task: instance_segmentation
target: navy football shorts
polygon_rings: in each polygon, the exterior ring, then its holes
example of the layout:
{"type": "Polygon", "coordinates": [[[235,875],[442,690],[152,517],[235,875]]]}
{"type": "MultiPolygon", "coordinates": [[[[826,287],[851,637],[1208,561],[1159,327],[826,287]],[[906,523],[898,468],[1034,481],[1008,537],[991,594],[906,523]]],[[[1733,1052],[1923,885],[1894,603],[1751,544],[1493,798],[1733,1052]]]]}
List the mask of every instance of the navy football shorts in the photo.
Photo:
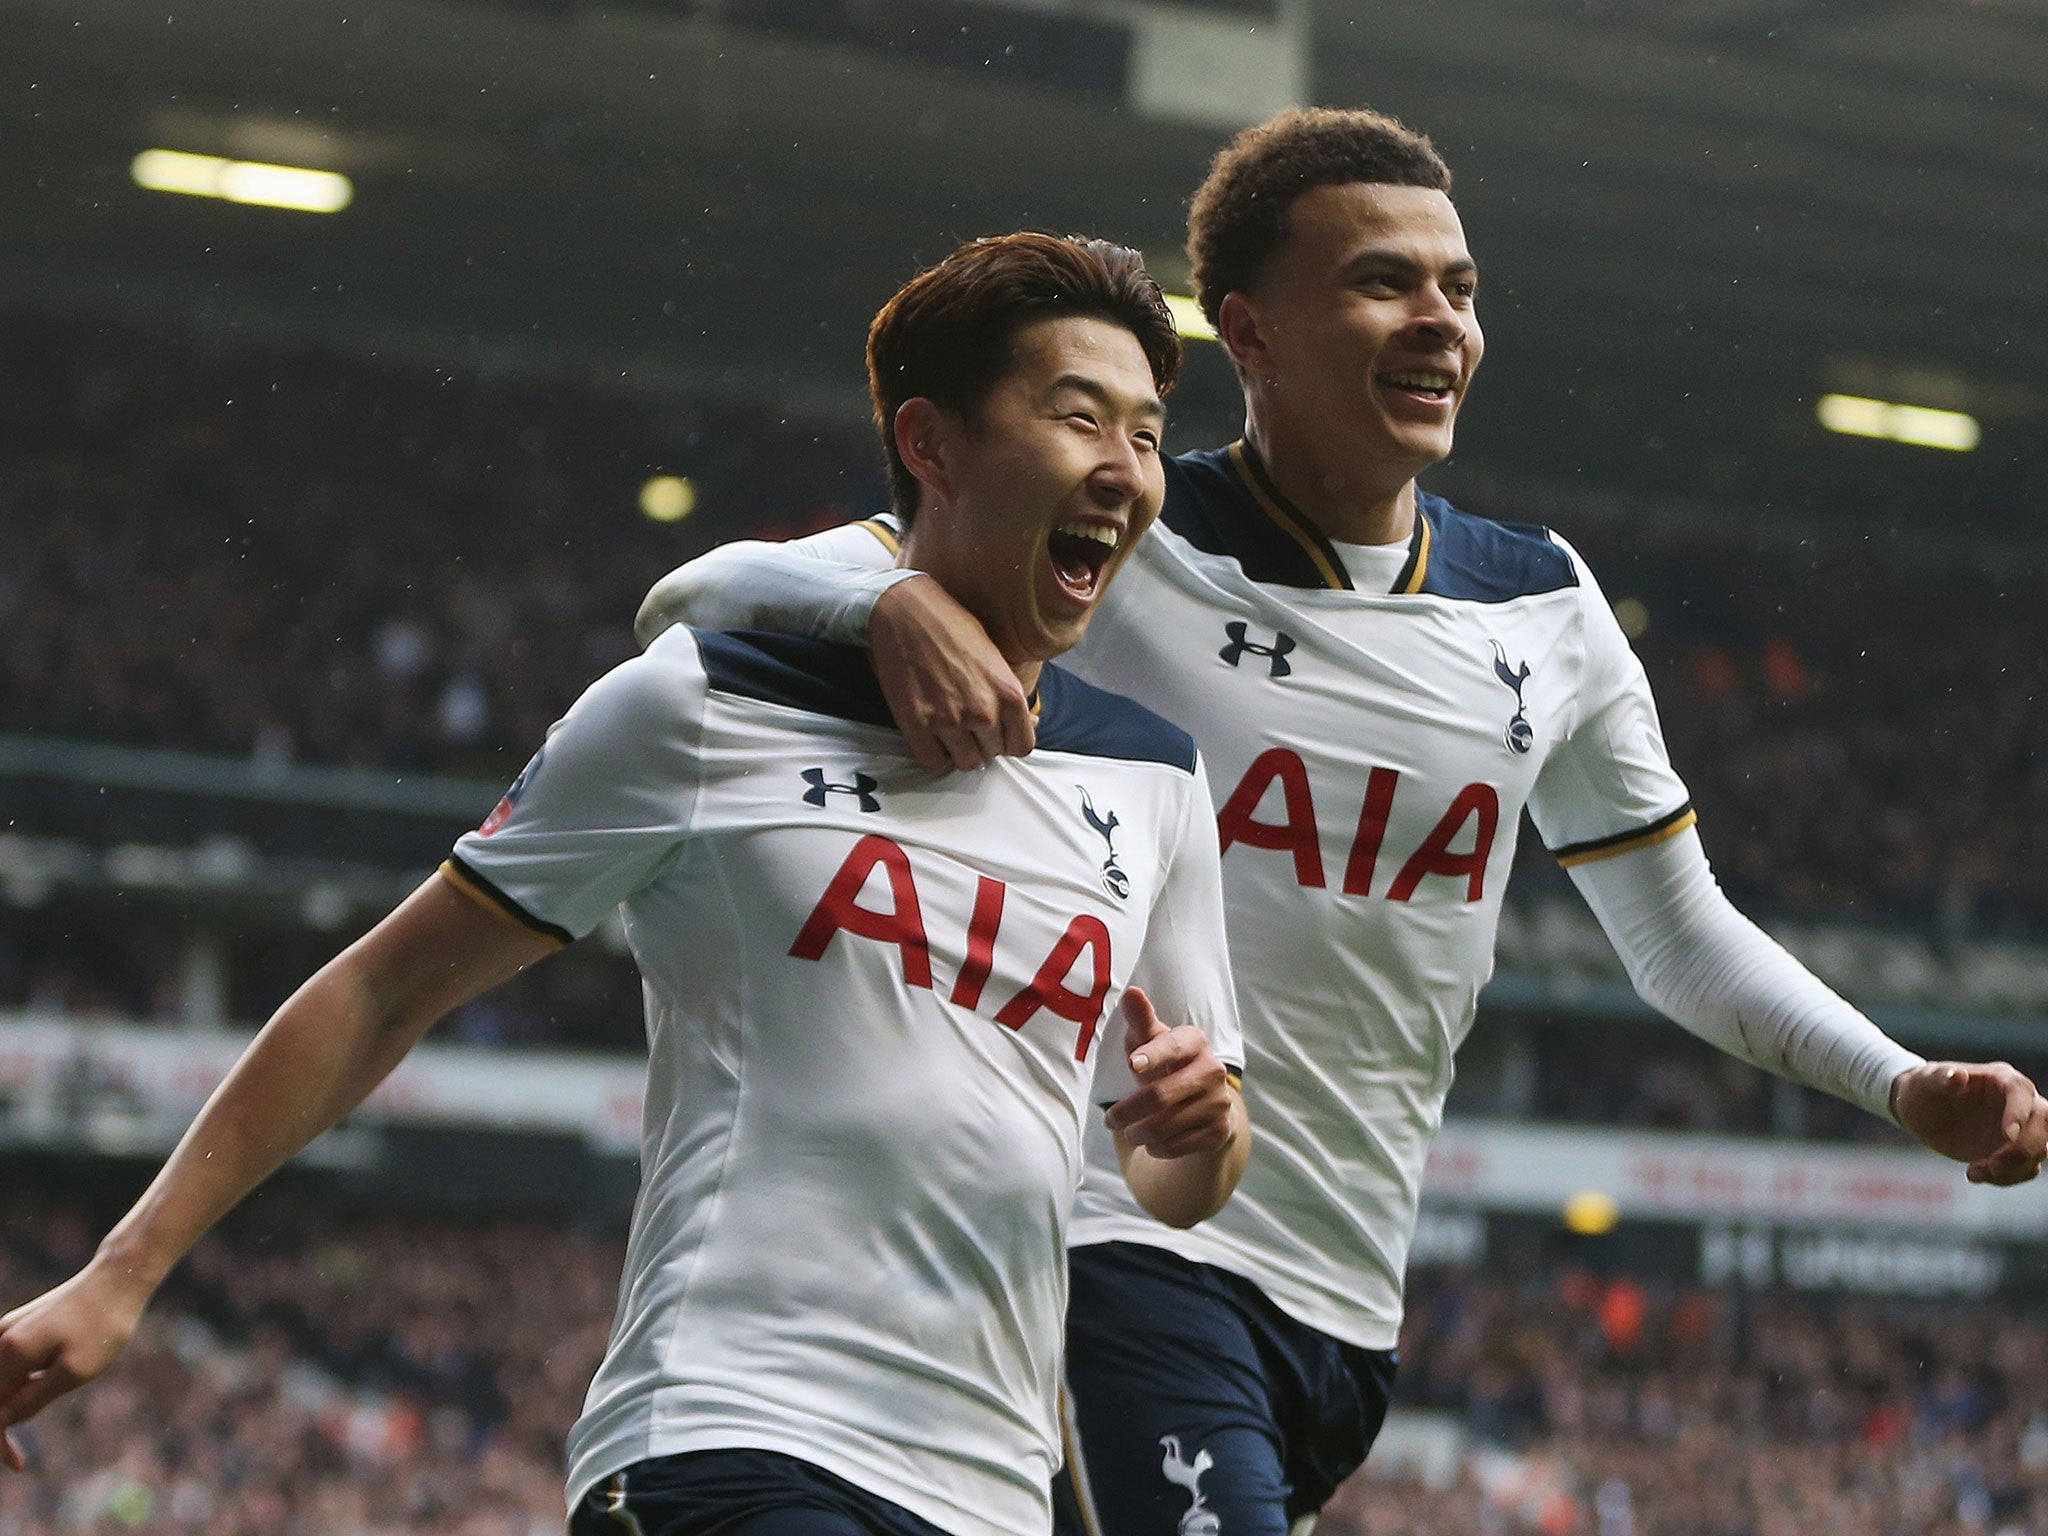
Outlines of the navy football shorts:
{"type": "Polygon", "coordinates": [[[1064,1406],[1067,1470],[1056,1493],[1060,1536],[1286,1536],[1293,1519],[1317,1509],[1364,1458],[1383,1424],[1395,1372],[1395,1354],[1347,1345],[1287,1317],[1254,1284],[1221,1270],[1142,1244],[1110,1243],[1072,1249],[1064,1406]]]}
{"type": "Polygon", "coordinates": [[[643,1461],[605,1479],[581,1499],[569,1518],[569,1536],[944,1536],[937,1528],[890,1502],[805,1461],[771,1451],[735,1448],[681,1453],[643,1461]]]}

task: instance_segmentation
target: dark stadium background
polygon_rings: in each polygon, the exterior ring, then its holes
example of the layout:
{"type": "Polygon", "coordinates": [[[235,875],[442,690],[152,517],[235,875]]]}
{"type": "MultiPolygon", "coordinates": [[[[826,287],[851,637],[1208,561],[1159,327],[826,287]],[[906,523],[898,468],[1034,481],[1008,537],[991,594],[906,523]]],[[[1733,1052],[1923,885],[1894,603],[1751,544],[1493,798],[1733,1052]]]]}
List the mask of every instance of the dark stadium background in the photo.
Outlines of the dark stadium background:
{"type": "MultiPolygon", "coordinates": [[[[2048,1070],[2048,560],[2048,9],[2037,0],[1415,0],[785,0],[0,3],[0,1304],[61,1279],[133,1193],[247,1030],[478,820],[554,716],[631,642],[626,625],[648,580],[718,539],[817,528],[879,504],[859,357],[866,317],[905,276],[964,237],[1029,225],[1130,240],[1184,293],[1184,200],[1228,131],[1292,100],[1378,105],[1430,131],[1447,154],[1483,277],[1488,354],[1454,459],[1425,482],[1487,514],[1552,522],[1588,552],[1648,664],[1717,869],[1743,906],[1910,1045],[2048,1070]],[[319,217],[141,190],[129,166],[151,147],[344,172],[354,201],[319,217]],[[1830,392],[1970,414],[1982,443],[1956,453],[1824,431],[1815,407],[1830,392]],[[695,509],[667,522],[639,510],[651,476],[687,477],[695,509]]],[[[1551,1532],[1553,1536],[2048,1533],[2048,1205],[2038,1190],[1979,1191],[1852,1112],[1719,1059],[1637,1005],[1592,921],[1528,835],[1495,978],[1464,1056],[1419,1241],[1400,1406],[1361,1504],[1373,1533],[1551,1532]]],[[[632,1186],[637,986],[603,936],[449,1021],[388,1092],[258,1197],[182,1270],[128,1361],[35,1426],[36,1472],[0,1483],[0,1532],[534,1532],[559,1529],[559,1444],[604,1337],[632,1186]]],[[[1170,431],[1183,448],[1235,435],[1235,390],[1214,346],[1197,341],[1170,431]]]]}

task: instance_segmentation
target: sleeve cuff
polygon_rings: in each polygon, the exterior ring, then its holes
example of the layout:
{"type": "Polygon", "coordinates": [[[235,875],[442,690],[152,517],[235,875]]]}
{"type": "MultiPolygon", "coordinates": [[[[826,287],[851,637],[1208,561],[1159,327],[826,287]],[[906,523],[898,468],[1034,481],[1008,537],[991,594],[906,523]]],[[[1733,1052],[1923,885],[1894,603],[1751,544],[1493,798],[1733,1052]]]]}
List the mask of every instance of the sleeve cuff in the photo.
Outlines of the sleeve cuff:
{"type": "Polygon", "coordinates": [[[863,573],[856,581],[848,598],[826,626],[823,638],[837,643],[867,646],[874,607],[884,593],[898,583],[922,573],[910,568],[892,567],[863,573]]]}

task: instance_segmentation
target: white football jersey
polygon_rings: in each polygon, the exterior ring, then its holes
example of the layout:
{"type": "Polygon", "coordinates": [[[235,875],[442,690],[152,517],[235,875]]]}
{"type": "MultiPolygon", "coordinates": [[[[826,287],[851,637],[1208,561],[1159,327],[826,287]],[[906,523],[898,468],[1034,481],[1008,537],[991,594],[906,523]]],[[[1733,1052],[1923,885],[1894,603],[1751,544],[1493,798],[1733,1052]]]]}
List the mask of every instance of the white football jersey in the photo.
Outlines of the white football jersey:
{"type": "MultiPolygon", "coordinates": [[[[1490,977],[1501,902],[1525,805],[1552,851],[1567,865],[1618,854],[1681,832],[1695,821],[1685,787],[1669,763],[1645,674],[1578,555],[1546,529],[1481,520],[1420,492],[1415,533],[1378,590],[1360,590],[1339,550],[1281,496],[1245,444],[1168,460],[1166,509],[1117,579],[1067,666],[1106,687],[1140,698],[1195,736],[1217,801],[1232,958],[1251,1055],[1245,1087],[1255,1146],[1239,1190],[1219,1215],[1185,1233],[1150,1220],[1127,1196],[1108,1135],[1094,1126],[1070,1242],[1133,1241],[1159,1246],[1251,1279],[1294,1318],[1353,1344],[1385,1350],[1397,1343],[1403,1278],[1426,1159],[1481,988],[1490,977]]],[[[892,525],[880,519],[806,541],[827,558],[880,563],[892,525]]],[[[1377,551],[1351,551],[1361,569],[1377,551]]]]}
{"type": "Polygon", "coordinates": [[[908,759],[862,651],[785,637],[716,635],[678,628],[586,691],[482,828],[462,838],[445,871],[462,889],[536,931],[567,941],[620,907],[644,984],[650,1054],[641,1178],[613,1335],[569,1444],[571,1505],[600,1479],[652,1455],[745,1446],[804,1458],[960,1536],[1006,1536],[1049,1529],[1067,1224],[1082,1166],[1082,1126],[1130,1088],[1117,1003],[1128,984],[1146,985],[1167,1020],[1200,1024],[1225,1062],[1240,1065],[1209,798],[1190,739],[1148,712],[1048,666],[1040,683],[1041,750],[983,774],[928,776],[908,759]]]}
{"type": "Polygon", "coordinates": [[[1645,674],[1578,556],[1547,530],[1480,520],[1422,492],[1410,550],[1386,590],[1356,590],[1340,554],[1276,492],[1245,445],[1170,461],[1168,509],[1109,594],[1072,666],[1099,683],[1135,694],[1194,734],[1210,769],[1224,855],[1225,901],[1241,1009],[1254,1051],[1245,1087],[1256,1147],[1236,1195],[1215,1219],[1183,1234],[1148,1220],[1112,1183],[1114,1152],[1093,1143],[1070,1242],[1145,1241],[1250,1278],[1288,1314],[1347,1342],[1383,1350],[1397,1343],[1403,1278],[1425,1164],[1480,990],[1491,975],[1499,913],[1525,805],[1551,849],[1567,863],[1625,851],[1692,825],[1690,801],[1666,754],[1645,674]]]}

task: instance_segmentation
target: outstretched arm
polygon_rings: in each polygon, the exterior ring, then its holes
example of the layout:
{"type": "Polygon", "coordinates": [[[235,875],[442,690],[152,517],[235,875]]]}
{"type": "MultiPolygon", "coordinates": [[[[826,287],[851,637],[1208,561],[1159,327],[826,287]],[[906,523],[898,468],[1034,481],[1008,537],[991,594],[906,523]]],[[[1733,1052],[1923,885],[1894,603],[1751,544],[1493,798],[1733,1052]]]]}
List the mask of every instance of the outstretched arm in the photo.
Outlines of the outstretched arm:
{"type": "Polygon", "coordinates": [[[200,1235],[284,1162],[345,1116],[396,1066],[438,1018],[550,952],[554,945],[485,910],[436,874],[365,936],[314,975],[276,1012],[206,1104],[155,1180],[76,1276],[0,1319],[0,1463],[24,1471],[24,1458],[6,1431],[104,1370],[122,1352],[151,1296],[200,1235]]]}
{"type": "Polygon", "coordinates": [[[931,578],[895,565],[892,525],[876,518],[784,544],[744,540],[719,547],[669,573],[651,588],[636,617],[635,633],[643,647],[677,622],[711,630],[755,629],[869,646],[885,697],[914,760],[928,772],[979,768],[1000,755],[1026,756],[1035,746],[1035,722],[1023,687],[977,621],[931,578]]]}
{"type": "Polygon", "coordinates": [[[1190,1227],[1217,1213],[1235,1190],[1250,1152],[1251,1136],[1241,1092],[1202,1031],[1191,1024],[1169,1029],[1141,988],[1128,989],[1123,1003],[1126,1025],[1123,1047],[1138,1088],[1107,1111],[1124,1177],[1138,1203],[1153,1217],[1173,1227],[1190,1227]]]}
{"type": "Polygon", "coordinates": [[[1695,831],[1691,831],[1570,872],[1621,956],[1636,990],[1645,1000],[1709,1043],[1775,1073],[1837,1095],[1898,1123],[1930,1149],[1967,1164],[1971,1181],[2010,1185],[2036,1177],[2048,1145],[2048,1106],[2031,1081],[2007,1064],[1929,1063],[1892,1040],[1733,907],[1715,880],[1695,831]]]}

